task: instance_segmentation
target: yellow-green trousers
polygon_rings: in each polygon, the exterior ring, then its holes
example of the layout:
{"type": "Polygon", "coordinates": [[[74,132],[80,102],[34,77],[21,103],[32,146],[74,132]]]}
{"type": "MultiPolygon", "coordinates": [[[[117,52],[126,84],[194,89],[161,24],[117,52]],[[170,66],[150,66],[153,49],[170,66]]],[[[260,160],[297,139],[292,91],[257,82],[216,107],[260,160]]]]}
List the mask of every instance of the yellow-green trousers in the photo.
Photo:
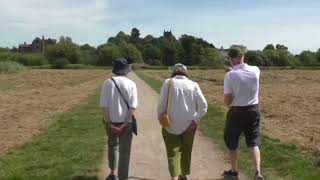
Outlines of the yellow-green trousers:
{"type": "Polygon", "coordinates": [[[178,135],[172,134],[168,132],[163,128],[162,133],[166,148],[167,151],[168,165],[169,170],[171,177],[181,176],[179,175],[185,176],[190,174],[191,157],[194,139],[195,131],[197,130],[187,131],[178,135]]]}

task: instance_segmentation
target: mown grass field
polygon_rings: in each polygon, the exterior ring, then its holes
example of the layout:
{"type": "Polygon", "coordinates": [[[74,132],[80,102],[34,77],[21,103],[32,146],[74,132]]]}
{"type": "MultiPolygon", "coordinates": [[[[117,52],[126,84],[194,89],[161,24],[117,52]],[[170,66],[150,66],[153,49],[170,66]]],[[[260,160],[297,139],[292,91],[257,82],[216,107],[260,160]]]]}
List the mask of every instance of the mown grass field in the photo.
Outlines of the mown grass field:
{"type": "Polygon", "coordinates": [[[90,94],[92,94],[96,89],[100,88],[104,79],[110,76],[110,71],[102,70],[32,70],[34,69],[17,74],[1,74],[0,77],[0,133],[0,154],[7,152],[11,148],[22,144],[26,142],[31,138],[46,131],[47,128],[54,122],[53,118],[57,115],[66,111],[76,106],[90,94]]]}
{"type": "Polygon", "coordinates": [[[99,93],[95,91],[95,94],[84,100],[81,105],[55,118],[56,122],[46,132],[20,147],[12,149],[7,154],[0,156],[0,179],[5,180],[59,180],[82,180],[87,179],[94,180],[98,179],[97,175],[99,171],[106,139],[104,130],[101,119],[101,113],[100,109],[97,105],[99,98],[99,93]]]}
{"type": "MultiPolygon", "coordinates": [[[[269,137],[268,131],[263,131],[262,162],[262,168],[267,179],[302,179],[311,180],[320,178],[320,153],[316,149],[308,148],[312,146],[296,145],[298,143],[284,142],[281,136],[274,138],[274,136],[269,137]]],[[[222,150],[226,150],[223,140],[223,132],[225,121],[225,117],[226,109],[223,105],[222,101],[223,93],[223,71],[217,70],[209,70],[207,71],[190,71],[190,78],[198,82],[209,102],[209,106],[208,113],[200,125],[201,131],[206,135],[214,139],[214,141],[221,145],[222,150]]],[[[290,83],[297,86],[304,83],[303,80],[307,80],[304,84],[312,89],[307,89],[312,92],[314,91],[311,84],[320,80],[311,76],[311,75],[320,72],[316,71],[312,72],[306,72],[284,71],[284,76],[281,76],[282,71],[278,70],[276,71],[263,72],[262,87],[262,92],[264,89],[272,91],[272,87],[277,88],[282,87],[280,82],[286,80],[289,82],[283,84],[285,88],[290,83]],[[306,75],[301,77],[299,81],[290,81],[293,79],[288,79],[288,76],[296,76],[295,80],[297,80],[300,73],[305,73],[306,75]]],[[[146,71],[138,71],[137,74],[156,90],[159,92],[162,85],[162,80],[170,76],[169,71],[144,70],[146,71]]],[[[241,145],[240,167],[249,175],[253,175],[253,171],[250,154],[243,141],[241,145]]],[[[313,93],[306,95],[308,96],[313,96],[313,103],[316,103],[317,95],[313,93]]],[[[276,96],[283,93],[288,97],[287,91],[277,94],[273,93],[274,98],[282,98],[282,96],[278,97],[276,96]]],[[[277,111],[274,112],[262,109],[262,112],[277,113],[277,111]]],[[[297,130],[288,124],[287,128],[293,128],[292,131],[297,130]]],[[[269,96],[265,98],[272,102],[269,96]]],[[[290,111],[290,113],[300,113],[298,112],[290,111]]],[[[291,102],[291,98],[285,98],[291,102]]],[[[263,103],[268,104],[265,99],[263,103]]],[[[264,116],[263,121],[267,121],[264,116]]],[[[313,122],[317,123],[315,118],[313,122]]],[[[289,138],[287,135],[283,138],[289,138]]],[[[266,126],[266,122],[262,126],[266,126]]],[[[315,130],[319,130],[319,128],[315,128],[315,130]]],[[[303,92],[297,92],[301,94],[303,92]]],[[[287,122],[282,123],[287,124],[287,122]]]]}
{"type": "Polygon", "coordinates": [[[98,105],[101,86],[104,79],[110,76],[110,71],[100,70],[28,70],[18,74],[0,74],[0,126],[1,130],[0,149],[0,179],[6,180],[27,179],[56,179],[97,179],[97,174],[100,168],[104,146],[106,142],[104,128],[101,119],[101,111],[98,105]]]}

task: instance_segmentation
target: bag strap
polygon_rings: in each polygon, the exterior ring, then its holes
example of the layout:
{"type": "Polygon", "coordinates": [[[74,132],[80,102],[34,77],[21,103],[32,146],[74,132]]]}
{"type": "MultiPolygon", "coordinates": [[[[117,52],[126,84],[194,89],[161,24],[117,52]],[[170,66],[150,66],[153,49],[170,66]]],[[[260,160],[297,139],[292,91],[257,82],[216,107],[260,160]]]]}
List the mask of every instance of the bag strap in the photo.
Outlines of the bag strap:
{"type": "Polygon", "coordinates": [[[168,93],[166,105],[166,109],[165,113],[169,113],[168,112],[171,107],[171,100],[170,102],[171,98],[171,94],[172,84],[173,83],[172,80],[173,82],[172,77],[169,81],[168,93]]]}
{"type": "Polygon", "coordinates": [[[128,102],[127,102],[122,93],[119,87],[114,79],[115,78],[111,78],[111,79],[114,83],[118,91],[125,103],[129,111],[129,108],[130,110],[129,106],[128,102]]]}

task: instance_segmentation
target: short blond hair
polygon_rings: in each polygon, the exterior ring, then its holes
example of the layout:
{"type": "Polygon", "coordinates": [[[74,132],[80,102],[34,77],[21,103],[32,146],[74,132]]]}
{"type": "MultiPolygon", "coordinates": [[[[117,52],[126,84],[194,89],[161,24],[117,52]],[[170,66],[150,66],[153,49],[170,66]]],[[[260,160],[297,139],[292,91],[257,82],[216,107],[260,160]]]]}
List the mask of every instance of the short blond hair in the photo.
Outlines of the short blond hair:
{"type": "Polygon", "coordinates": [[[244,52],[241,48],[237,47],[233,47],[235,48],[230,48],[228,52],[228,57],[232,58],[230,59],[236,58],[240,58],[244,56],[244,52]]]}

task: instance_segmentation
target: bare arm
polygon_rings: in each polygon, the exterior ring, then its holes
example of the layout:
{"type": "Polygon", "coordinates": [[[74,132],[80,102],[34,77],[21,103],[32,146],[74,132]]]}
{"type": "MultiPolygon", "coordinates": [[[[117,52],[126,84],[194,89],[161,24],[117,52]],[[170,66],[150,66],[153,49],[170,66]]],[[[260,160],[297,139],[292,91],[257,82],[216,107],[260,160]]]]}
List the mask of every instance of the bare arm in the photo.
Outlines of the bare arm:
{"type": "Polygon", "coordinates": [[[233,100],[233,98],[232,94],[225,94],[224,97],[224,102],[227,107],[231,107],[230,106],[233,100]]]}
{"type": "Polygon", "coordinates": [[[228,66],[224,66],[224,69],[226,73],[232,70],[232,68],[228,66]]]}

